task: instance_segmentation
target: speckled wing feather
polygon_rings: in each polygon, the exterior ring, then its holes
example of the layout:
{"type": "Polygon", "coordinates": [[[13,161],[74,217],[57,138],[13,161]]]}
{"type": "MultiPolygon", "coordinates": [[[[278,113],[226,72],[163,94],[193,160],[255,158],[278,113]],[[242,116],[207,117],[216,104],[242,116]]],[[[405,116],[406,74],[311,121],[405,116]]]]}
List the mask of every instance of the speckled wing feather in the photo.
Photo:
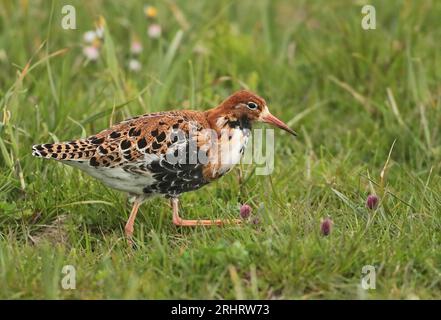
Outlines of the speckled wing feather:
{"type": "Polygon", "coordinates": [[[123,121],[97,134],[87,138],[63,143],[44,144],[33,146],[33,156],[49,158],[80,168],[109,186],[121,190],[136,194],[142,194],[146,196],[154,194],[164,194],[170,196],[175,196],[183,192],[196,189],[207,183],[203,176],[203,165],[198,162],[191,165],[187,162],[170,163],[166,158],[167,153],[176,153],[183,149],[188,160],[190,126],[195,125],[197,131],[208,125],[203,113],[192,111],[175,111],[148,114],[123,121]],[[181,138],[174,134],[177,130],[185,134],[181,138]]]}

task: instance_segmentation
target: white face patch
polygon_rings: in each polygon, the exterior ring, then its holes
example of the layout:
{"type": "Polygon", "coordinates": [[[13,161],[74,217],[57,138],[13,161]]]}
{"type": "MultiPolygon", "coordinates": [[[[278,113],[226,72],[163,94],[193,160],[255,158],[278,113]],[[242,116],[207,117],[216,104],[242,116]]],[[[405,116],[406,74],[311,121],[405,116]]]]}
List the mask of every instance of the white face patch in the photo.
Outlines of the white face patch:
{"type": "Polygon", "coordinates": [[[266,116],[270,115],[270,113],[267,106],[265,105],[262,111],[259,116],[258,121],[261,121],[261,123],[266,116]]]}

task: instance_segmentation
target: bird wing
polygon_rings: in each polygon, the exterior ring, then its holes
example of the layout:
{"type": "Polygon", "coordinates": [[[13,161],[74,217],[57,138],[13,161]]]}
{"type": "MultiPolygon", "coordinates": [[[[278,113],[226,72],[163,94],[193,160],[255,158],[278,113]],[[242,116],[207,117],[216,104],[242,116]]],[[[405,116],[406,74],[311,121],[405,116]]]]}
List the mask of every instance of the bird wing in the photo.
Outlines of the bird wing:
{"type": "Polygon", "coordinates": [[[88,162],[90,166],[97,167],[114,167],[134,162],[142,161],[144,157],[150,158],[164,154],[173,143],[171,132],[176,129],[185,132],[189,131],[190,122],[198,122],[204,119],[195,112],[185,111],[179,112],[163,112],[147,114],[129,119],[116,124],[110,128],[104,130],[97,134],[84,139],[80,139],[67,142],[42,144],[33,146],[33,155],[37,157],[50,158],[67,162],[71,161],[82,162],[88,162]]]}
{"type": "Polygon", "coordinates": [[[135,175],[153,176],[155,183],[146,187],[145,193],[155,192],[166,193],[175,192],[176,194],[193,189],[205,183],[202,172],[203,165],[197,156],[202,142],[198,140],[198,135],[189,135],[191,130],[199,131],[208,125],[202,113],[191,111],[168,112],[154,113],[132,118],[121,122],[88,138],[61,143],[45,144],[33,146],[33,155],[38,157],[51,158],[84,169],[90,173],[92,168],[118,168],[135,175]]]}

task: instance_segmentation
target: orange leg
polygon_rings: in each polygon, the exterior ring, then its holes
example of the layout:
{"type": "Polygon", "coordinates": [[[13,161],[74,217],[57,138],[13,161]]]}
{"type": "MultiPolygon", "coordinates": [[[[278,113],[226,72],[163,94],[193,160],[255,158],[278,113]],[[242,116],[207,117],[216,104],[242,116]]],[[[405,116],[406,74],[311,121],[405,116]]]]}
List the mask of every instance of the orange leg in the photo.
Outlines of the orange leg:
{"type": "Polygon", "coordinates": [[[201,226],[201,225],[205,226],[218,225],[218,226],[226,224],[238,224],[242,223],[242,220],[237,219],[225,220],[218,219],[212,220],[190,220],[182,219],[179,215],[179,208],[178,204],[179,202],[178,198],[171,198],[171,203],[173,210],[173,223],[178,226],[201,226]]]}
{"type": "Polygon", "coordinates": [[[134,228],[134,224],[137,213],[140,206],[142,202],[137,197],[134,202],[129,218],[125,226],[125,234],[127,239],[130,245],[132,243],[131,240],[133,234],[134,228]]]}

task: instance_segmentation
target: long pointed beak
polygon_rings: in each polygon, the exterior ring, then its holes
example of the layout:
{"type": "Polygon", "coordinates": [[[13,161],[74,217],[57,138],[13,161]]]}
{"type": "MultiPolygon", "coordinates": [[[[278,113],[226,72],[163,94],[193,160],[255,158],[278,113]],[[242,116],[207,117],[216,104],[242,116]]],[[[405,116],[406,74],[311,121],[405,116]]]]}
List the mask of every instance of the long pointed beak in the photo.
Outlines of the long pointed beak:
{"type": "Polygon", "coordinates": [[[261,121],[266,123],[274,125],[286,131],[295,136],[297,136],[297,133],[286,125],[286,124],[270,113],[269,112],[262,116],[261,121]]]}

